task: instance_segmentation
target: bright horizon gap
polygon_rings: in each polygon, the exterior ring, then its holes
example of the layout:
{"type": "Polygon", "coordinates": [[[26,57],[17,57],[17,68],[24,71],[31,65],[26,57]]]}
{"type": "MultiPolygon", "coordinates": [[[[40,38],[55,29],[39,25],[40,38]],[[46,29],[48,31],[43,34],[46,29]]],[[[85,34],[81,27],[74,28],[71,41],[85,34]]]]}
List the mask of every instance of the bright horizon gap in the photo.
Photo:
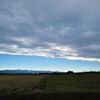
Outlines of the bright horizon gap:
{"type": "Polygon", "coordinates": [[[41,70],[56,71],[62,71],[66,72],[70,70],[75,72],[79,72],[90,71],[91,68],[91,71],[100,71],[100,66],[99,62],[84,61],[76,60],[70,60],[62,58],[51,58],[40,56],[30,56],[24,55],[26,56],[20,55],[14,55],[2,54],[1,56],[0,54],[0,58],[3,58],[0,61],[0,69],[20,69],[35,70],[41,70]]]}

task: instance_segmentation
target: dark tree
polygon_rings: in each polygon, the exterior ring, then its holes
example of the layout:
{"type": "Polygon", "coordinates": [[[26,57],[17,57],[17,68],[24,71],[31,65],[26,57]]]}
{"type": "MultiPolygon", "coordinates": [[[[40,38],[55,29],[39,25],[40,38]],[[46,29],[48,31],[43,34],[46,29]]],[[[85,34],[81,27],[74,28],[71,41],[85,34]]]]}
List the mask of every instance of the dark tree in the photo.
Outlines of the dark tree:
{"type": "Polygon", "coordinates": [[[67,74],[73,74],[75,72],[71,71],[68,71],[67,74]]]}

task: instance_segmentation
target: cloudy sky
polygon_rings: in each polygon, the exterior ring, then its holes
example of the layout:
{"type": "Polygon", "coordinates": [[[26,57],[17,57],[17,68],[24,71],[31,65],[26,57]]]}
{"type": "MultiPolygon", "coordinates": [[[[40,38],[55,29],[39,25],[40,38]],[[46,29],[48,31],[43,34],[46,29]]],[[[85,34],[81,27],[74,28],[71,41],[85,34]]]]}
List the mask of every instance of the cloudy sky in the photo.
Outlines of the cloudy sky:
{"type": "MultiPolygon", "coordinates": [[[[36,58],[40,62],[42,58],[43,59],[48,62],[45,66],[49,66],[51,64],[53,67],[55,64],[52,65],[51,63],[56,62],[56,66],[59,66],[58,68],[59,69],[63,66],[67,66],[65,65],[69,62],[73,63],[77,60],[79,64],[81,61],[80,67],[83,62],[85,67],[87,64],[85,63],[87,63],[94,66],[93,63],[95,63],[95,66],[99,66],[98,69],[99,71],[100,67],[100,0],[0,0],[0,59],[2,59],[0,62],[1,64],[2,69],[6,62],[12,56],[14,60],[17,56],[18,58],[16,59],[23,57],[22,62],[24,63],[23,59],[29,59],[27,58],[30,57],[30,61],[33,60],[33,63],[36,58]],[[57,65],[58,60],[58,58],[60,63],[64,63],[61,66],[57,65]],[[2,60],[3,56],[4,57],[4,61],[2,60]],[[50,61],[47,60],[49,59],[50,61]]],[[[38,62],[38,65],[33,65],[30,67],[35,66],[39,66],[40,66],[38,62]]],[[[15,63],[12,65],[15,66],[16,64],[16,60],[15,63]]],[[[47,69],[51,69],[51,66],[48,68],[47,69]]]]}

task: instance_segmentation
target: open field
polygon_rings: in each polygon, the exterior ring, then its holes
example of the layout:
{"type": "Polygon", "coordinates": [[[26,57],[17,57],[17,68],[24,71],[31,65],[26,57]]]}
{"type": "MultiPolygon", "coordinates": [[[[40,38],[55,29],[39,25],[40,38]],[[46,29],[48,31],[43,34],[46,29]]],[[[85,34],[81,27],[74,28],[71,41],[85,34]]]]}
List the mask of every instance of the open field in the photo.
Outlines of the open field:
{"type": "Polygon", "coordinates": [[[81,74],[69,74],[53,75],[55,74],[47,75],[0,75],[0,100],[30,100],[62,100],[60,99],[67,100],[99,100],[100,98],[100,73],[85,73],[81,74]]]}
{"type": "Polygon", "coordinates": [[[57,92],[64,93],[75,93],[77,92],[82,93],[80,92],[84,93],[82,92],[96,93],[100,93],[100,74],[95,74],[97,73],[92,74],[89,73],[85,74],[75,74],[59,75],[52,75],[48,77],[46,85],[46,91],[49,92],[55,92],[59,93],[57,92]]]}
{"type": "Polygon", "coordinates": [[[15,94],[19,95],[28,94],[32,94],[33,93],[36,86],[40,83],[41,83],[42,80],[45,79],[46,75],[0,75],[0,95],[10,95],[14,94],[15,96],[15,94]]]}

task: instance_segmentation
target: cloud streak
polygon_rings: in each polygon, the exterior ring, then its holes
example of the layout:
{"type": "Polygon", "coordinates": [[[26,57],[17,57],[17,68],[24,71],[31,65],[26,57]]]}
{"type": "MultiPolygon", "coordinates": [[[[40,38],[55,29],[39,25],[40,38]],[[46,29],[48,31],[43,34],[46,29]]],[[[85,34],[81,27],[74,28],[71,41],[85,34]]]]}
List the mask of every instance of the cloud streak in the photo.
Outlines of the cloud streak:
{"type": "Polygon", "coordinates": [[[100,1],[98,0],[68,0],[48,0],[50,1],[44,0],[2,0],[0,4],[0,53],[3,54],[8,54],[29,55],[34,55],[50,57],[65,58],[67,59],[78,60],[96,61],[100,62],[100,19],[99,21],[100,15],[99,11],[100,7],[100,1]]]}

